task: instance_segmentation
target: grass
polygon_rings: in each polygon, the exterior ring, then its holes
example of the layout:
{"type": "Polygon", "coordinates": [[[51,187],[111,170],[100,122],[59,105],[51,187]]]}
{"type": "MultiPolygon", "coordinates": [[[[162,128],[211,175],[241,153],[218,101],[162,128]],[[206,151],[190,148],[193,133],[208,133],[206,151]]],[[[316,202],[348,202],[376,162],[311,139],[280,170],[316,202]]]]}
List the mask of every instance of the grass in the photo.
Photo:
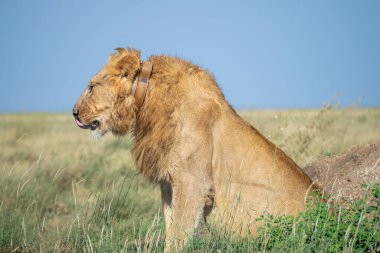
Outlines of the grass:
{"type": "MultiPolygon", "coordinates": [[[[99,143],[94,142],[88,133],[76,127],[70,115],[66,114],[16,114],[0,116],[0,252],[162,252],[164,234],[159,191],[157,187],[149,183],[135,172],[130,150],[132,142],[129,138],[117,138],[109,136],[99,143]]],[[[349,252],[376,252],[380,251],[379,212],[379,186],[371,186],[367,196],[355,203],[348,209],[322,202],[311,204],[308,209],[297,218],[264,216],[261,221],[265,224],[258,237],[239,238],[220,233],[221,228],[211,228],[212,235],[194,238],[182,252],[206,251],[213,252],[349,252]]],[[[328,107],[321,110],[257,111],[243,111],[239,113],[279,146],[302,166],[321,157],[340,153],[353,145],[379,141],[380,109],[335,109],[328,107]]]]}
{"type": "Polygon", "coordinates": [[[258,237],[254,237],[250,236],[242,238],[226,235],[222,235],[218,232],[221,228],[216,228],[211,238],[202,239],[198,239],[187,247],[187,251],[192,252],[196,250],[207,249],[207,251],[236,252],[378,252],[380,249],[380,227],[379,223],[380,213],[379,185],[366,186],[369,193],[362,199],[353,203],[350,209],[344,209],[338,205],[333,205],[328,201],[321,201],[323,198],[319,196],[316,202],[309,200],[307,209],[297,217],[285,216],[275,217],[269,214],[265,214],[261,218],[257,219],[263,222],[264,226],[260,228],[258,237]]]}

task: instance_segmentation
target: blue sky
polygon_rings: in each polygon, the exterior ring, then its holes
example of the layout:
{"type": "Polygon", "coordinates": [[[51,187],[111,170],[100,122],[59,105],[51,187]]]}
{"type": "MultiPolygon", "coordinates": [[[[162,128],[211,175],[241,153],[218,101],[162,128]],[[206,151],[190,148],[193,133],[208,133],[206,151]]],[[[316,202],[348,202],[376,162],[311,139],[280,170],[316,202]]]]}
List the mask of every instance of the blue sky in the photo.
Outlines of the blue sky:
{"type": "Polygon", "coordinates": [[[141,1],[10,1],[2,0],[0,6],[0,112],[50,111],[69,111],[93,74],[97,73],[115,47],[134,47],[140,49],[144,58],[152,54],[170,54],[190,60],[212,72],[229,102],[236,108],[289,108],[320,107],[338,95],[337,102],[344,106],[349,106],[361,99],[361,106],[380,107],[380,1],[326,1],[141,1]]]}

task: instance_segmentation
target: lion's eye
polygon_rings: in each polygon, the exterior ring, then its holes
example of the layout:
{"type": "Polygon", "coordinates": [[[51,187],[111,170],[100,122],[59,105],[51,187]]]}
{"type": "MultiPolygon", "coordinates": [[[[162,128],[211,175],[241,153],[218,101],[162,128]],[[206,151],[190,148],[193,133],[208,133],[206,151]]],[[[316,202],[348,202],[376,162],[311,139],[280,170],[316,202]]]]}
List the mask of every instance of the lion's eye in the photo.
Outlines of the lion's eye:
{"type": "Polygon", "coordinates": [[[88,92],[91,93],[93,89],[94,86],[93,85],[89,85],[88,88],[88,92]]]}

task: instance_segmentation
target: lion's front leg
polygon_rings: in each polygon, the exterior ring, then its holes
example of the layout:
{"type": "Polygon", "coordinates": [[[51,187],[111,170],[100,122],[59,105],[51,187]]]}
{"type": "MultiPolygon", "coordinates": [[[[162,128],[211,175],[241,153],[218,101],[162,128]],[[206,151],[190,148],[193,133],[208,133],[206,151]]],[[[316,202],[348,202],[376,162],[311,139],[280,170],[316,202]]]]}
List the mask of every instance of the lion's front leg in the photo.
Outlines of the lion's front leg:
{"type": "Polygon", "coordinates": [[[164,216],[165,226],[166,235],[165,240],[165,251],[163,252],[169,252],[170,250],[170,241],[169,234],[168,232],[171,224],[172,208],[172,191],[171,184],[167,182],[162,182],[160,183],[161,195],[162,203],[164,216]]]}
{"type": "Polygon", "coordinates": [[[165,220],[166,233],[165,246],[165,252],[176,251],[180,250],[185,244],[188,239],[193,236],[194,231],[197,227],[203,217],[203,213],[205,202],[205,197],[200,187],[192,183],[195,181],[188,177],[181,177],[183,178],[187,178],[188,180],[175,181],[170,184],[166,183],[161,185],[161,190],[165,220]]]}

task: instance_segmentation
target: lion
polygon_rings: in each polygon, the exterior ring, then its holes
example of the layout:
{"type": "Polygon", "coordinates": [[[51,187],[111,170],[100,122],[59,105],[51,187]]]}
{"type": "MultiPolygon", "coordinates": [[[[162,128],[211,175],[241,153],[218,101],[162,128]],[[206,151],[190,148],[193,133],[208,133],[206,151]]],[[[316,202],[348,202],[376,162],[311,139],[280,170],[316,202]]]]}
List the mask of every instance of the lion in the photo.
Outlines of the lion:
{"type": "Polygon", "coordinates": [[[207,71],[187,61],[166,55],[152,56],[144,63],[140,58],[140,51],[129,48],[117,48],[103,68],[93,77],[74,107],[73,114],[79,127],[92,130],[95,136],[100,137],[109,132],[120,137],[131,133],[134,139],[132,152],[138,172],[160,186],[166,231],[165,250],[180,249],[202,224],[208,224],[214,222],[228,226],[232,233],[246,234],[256,232],[258,224],[254,221],[264,213],[297,215],[304,208],[306,196],[317,187],[295,162],[248,123],[239,116],[227,101],[212,75],[207,71]]]}

